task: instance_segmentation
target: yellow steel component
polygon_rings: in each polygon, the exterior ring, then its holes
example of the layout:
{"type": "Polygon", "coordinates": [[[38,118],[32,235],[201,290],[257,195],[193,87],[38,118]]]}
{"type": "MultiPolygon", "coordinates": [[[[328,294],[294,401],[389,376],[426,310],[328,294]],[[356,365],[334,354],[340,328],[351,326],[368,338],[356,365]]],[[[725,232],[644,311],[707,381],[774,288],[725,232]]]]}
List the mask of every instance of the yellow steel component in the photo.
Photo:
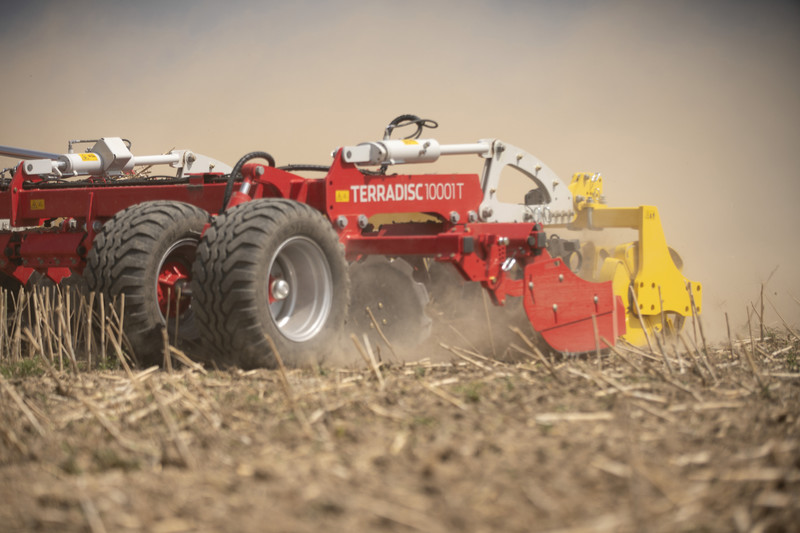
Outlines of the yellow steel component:
{"type": "Polygon", "coordinates": [[[702,309],[702,287],[700,283],[691,281],[682,276],[680,260],[667,246],[657,208],[653,206],[641,206],[633,208],[610,208],[602,203],[602,179],[598,174],[574,174],[570,187],[577,215],[568,228],[578,229],[629,228],[638,230],[639,241],[618,246],[604,259],[597,277],[599,281],[612,280],[613,292],[620,296],[628,309],[626,314],[627,332],[623,337],[632,344],[643,345],[646,341],[641,325],[642,321],[649,332],[661,330],[662,316],[669,327],[679,329],[684,317],[692,315],[691,298],[693,297],[697,313],[702,309]],[[631,301],[632,291],[635,301],[631,301]]]}
{"type": "MultiPolygon", "coordinates": [[[[632,308],[630,287],[634,274],[629,268],[629,263],[619,256],[617,252],[624,252],[623,247],[617,247],[614,256],[606,257],[603,261],[597,276],[599,281],[612,281],[612,289],[614,293],[622,298],[624,307],[627,311],[632,308]]],[[[633,345],[642,346],[646,344],[646,338],[643,332],[638,316],[626,311],[626,332],[622,337],[633,345]]]]}
{"type": "Polygon", "coordinates": [[[579,213],[584,209],[602,203],[602,176],[598,174],[581,173],[577,173],[573,175],[569,188],[572,194],[575,212],[579,213]]]}

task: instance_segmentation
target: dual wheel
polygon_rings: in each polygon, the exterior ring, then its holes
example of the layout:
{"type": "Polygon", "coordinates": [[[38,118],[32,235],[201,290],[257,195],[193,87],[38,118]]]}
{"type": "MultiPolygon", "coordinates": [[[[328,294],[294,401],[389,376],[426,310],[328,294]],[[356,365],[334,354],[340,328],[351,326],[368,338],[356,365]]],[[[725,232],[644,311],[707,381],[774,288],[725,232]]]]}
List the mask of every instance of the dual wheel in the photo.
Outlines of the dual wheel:
{"type": "Polygon", "coordinates": [[[294,365],[317,360],[329,351],[346,322],[350,290],[348,268],[338,236],[327,219],[315,209],[294,201],[278,199],[263,199],[247,202],[211,220],[207,212],[187,204],[168,201],[145,202],[125,209],[108,221],[94,240],[84,273],[88,290],[103,294],[105,302],[118,302],[124,293],[124,328],[139,365],[161,364],[164,351],[164,327],[171,340],[176,330],[178,343],[198,358],[212,361],[219,366],[274,367],[277,363],[275,349],[294,365]]]}
{"type": "Polygon", "coordinates": [[[242,204],[219,215],[208,229],[199,245],[193,271],[193,305],[203,331],[204,347],[209,357],[225,366],[233,365],[243,368],[265,367],[274,368],[277,363],[275,349],[287,364],[296,365],[318,362],[335,347],[346,321],[350,291],[350,282],[343,248],[330,222],[314,208],[296,201],[281,199],[259,199],[242,204]]]}

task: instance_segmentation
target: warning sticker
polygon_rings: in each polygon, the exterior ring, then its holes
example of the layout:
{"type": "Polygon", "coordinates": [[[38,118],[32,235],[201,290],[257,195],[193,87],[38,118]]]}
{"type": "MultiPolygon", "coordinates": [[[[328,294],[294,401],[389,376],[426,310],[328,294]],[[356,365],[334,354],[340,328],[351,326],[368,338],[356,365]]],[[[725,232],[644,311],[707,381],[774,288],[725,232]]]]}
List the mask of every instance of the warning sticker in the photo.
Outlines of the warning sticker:
{"type": "Polygon", "coordinates": [[[33,210],[44,210],[45,208],[45,200],[43,199],[31,199],[30,204],[30,209],[33,210]]]}
{"type": "Polygon", "coordinates": [[[95,153],[83,153],[79,154],[80,157],[82,161],[98,161],[98,157],[95,153]]]}
{"type": "Polygon", "coordinates": [[[350,191],[348,190],[336,190],[335,193],[335,201],[338,202],[349,202],[350,200],[350,191]]]}

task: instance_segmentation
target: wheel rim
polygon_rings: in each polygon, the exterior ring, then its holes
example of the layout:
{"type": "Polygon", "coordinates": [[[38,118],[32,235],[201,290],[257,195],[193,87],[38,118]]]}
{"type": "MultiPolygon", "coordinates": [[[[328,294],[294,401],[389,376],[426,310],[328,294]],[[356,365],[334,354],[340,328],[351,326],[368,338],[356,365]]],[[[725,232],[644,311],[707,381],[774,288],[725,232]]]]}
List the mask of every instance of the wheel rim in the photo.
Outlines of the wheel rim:
{"type": "Polygon", "coordinates": [[[166,318],[168,311],[171,318],[177,316],[183,319],[187,318],[190,310],[191,298],[190,282],[192,264],[194,260],[198,243],[196,239],[188,238],[176,242],[166,251],[162,257],[157,270],[158,274],[156,286],[156,296],[162,317],[166,318]]]}
{"type": "Polygon", "coordinates": [[[332,277],[329,264],[323,251],[313,240],[302,236],[296,236],[285,241],[277,250],[270,261],[268,285],[268,303],[271,317],[281,334],[292,341],[301,342],[311,339],[323,329],[331,309],[333,296],[332,277]]]}

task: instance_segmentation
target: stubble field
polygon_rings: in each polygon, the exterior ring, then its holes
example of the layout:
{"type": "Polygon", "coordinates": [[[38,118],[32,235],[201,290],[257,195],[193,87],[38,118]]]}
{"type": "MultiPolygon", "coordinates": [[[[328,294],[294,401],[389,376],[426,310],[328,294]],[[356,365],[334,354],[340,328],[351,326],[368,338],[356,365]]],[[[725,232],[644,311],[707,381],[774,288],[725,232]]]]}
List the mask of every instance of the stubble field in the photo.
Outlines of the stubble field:
{"type": "Polygon", "coordinates": [[[788,327],[760,338],[704,348],[700,338],[679,350],[668,343],[663,353],[620,345],[617,350],[566,358],[543,353],[523,334],[496,340],[497,359],[478,352],[470,345],[427,343],[414,361],[396,359],[389,350],[362,357],[353,345],[353,360],[311,368],[243,371],[210,370],[175,358],[173,368],[136,370],[110,358],[89,372],[63,358],[6,359],[0,394],[0,522],[4,531],[320,531],[734,531],[798,531],[800,520],[800,381],[797,334],[788,327]]]}

